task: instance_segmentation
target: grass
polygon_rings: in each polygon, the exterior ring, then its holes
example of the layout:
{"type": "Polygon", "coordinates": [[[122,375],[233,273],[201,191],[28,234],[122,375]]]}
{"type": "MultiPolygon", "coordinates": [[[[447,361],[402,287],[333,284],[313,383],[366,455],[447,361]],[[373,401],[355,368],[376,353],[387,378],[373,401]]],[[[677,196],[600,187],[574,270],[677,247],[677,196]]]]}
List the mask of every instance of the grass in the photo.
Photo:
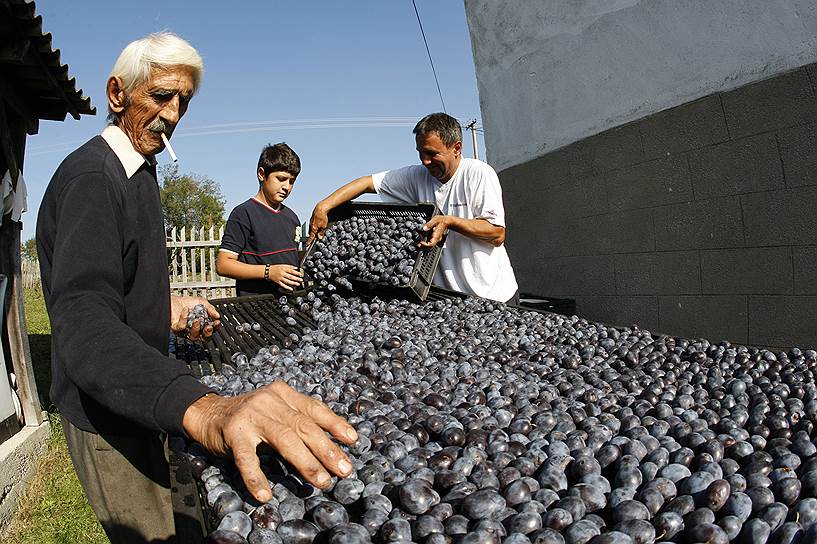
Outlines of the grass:
{"type": "Polygon", "coordinates": [[[24,544],[71,544],[75,543],[108,544],[108,540],[86,499],[71,462],[58,412],[47,397],[50,384],[50,325],[41,291],[37,289],[25,289],[25,307],[33,367],[38,389],[43,407],[47,408],[52,429],[46,452],[38,461],[30,486],[24,493],[7,531],[0,541],[24,544]]]}

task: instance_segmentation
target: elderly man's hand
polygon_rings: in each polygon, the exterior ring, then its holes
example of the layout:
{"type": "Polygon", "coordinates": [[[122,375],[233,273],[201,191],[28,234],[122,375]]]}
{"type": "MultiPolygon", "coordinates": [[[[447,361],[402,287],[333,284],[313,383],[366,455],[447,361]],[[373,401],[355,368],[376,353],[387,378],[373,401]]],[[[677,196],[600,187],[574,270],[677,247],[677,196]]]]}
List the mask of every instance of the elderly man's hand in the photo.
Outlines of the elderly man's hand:
{"type": "Polygon", "coordinates": [[[307,245],[313,241],[316,237],[321,238],[328,224],[328,210],[325,208],[320,201],[313,210],[310,220],[310,228],[309,237],[307,241],[307,245]]]}
{"type": "Polygon", "coordinates": [[[423,230],[427,232],[430,231],[430,234],[427,240],[422,240],[418,243],[418,247],[423,248],[430,248],[438,245],[443,238],[448,229],[453,225],[456,219],[455,217],[444,215],[433,216],[423,227],[423,230]]]}
{"type": "Polygon", "coordinates": [[[203,297],[180,296],[171,295],[170,300],[170,315],[171,329],[174,334],[180,335],[186,333],[189,340],[196,340],[202,337],[208,337],[212,335],[214,328],[220,325],[220,315],[216,309],[203,297]],[[197,304],[203,304],[206,309],[213,324],[202,327],[202,320],[198,319],[192,325],[189,331],[187,329],[187,324],[189,313],[197,304]]]}
{"type": "Polygon", "coordinates": [[[247,394],[230,398],[208,395],[194,402],[184,414],[183,425],[188,435],[213,453],[224,455],[231,453],[248,490],[258,501],[266,502],[273,498],[268,481],[260,466],[256,448],[261,443],[269,444],[285,459],[291,463],[309,482],[320,488],[327,488],[331,482],[330,472],[345,477],[353,470],[350,460],[328,436],[327,432],[344,443],[351,444],[357,440],[357,433],[345,420],[335,414],[324,404],[293,389],[284,382],[276,382],[247,394]]]}

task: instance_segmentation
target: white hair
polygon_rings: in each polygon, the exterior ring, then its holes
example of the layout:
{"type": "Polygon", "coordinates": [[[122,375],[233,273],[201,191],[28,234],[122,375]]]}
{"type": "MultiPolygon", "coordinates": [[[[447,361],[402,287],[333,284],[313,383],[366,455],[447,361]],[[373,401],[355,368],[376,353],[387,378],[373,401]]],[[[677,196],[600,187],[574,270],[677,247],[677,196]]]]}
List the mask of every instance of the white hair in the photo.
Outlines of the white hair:
{"type": "MultiPolygon", "coordinates": [[[[204,70],[202,58],[196,50],[186,41],[180,37],[168,31],[163,31],[146,36],[127,45],[120,54],[113,68],[109,77],[117,77],[121,79],[124,91],[128,94],[138,85],[147,81],[153,68],[158,67],[183,66],[191,68],[193,72],[193,89],[195,93],[201,82],[204,70]]],[[[118,117],[108,106],[108,122],[115,124],[118,117]]]]}

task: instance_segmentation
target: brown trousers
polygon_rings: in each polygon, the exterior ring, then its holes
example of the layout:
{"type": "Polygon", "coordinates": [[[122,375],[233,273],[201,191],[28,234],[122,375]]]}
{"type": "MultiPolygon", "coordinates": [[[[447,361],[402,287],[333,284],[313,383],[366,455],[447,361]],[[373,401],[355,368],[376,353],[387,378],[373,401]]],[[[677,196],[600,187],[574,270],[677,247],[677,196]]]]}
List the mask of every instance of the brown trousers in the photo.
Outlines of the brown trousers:
{"type": "Polygon", "coordinates": [[[90,504],[112,544],[154,544],[175,542],[175,527],[171,501],[169,469],[165,438],[162,433],[140,431],[130,434],[104,436],[80,430],[62,416],[62,421],[70,455],[77,474],[90,504]]]}

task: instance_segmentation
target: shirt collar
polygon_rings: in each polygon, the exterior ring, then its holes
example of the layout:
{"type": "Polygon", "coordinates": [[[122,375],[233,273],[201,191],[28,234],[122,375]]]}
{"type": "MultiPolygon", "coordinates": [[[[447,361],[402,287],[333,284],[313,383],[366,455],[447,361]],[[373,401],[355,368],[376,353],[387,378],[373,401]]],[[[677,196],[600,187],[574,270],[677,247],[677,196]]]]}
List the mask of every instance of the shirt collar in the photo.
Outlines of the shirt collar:
{"type": "Polygon", "coordinates": [[[139,169],[143,164],[156,165],[155,157],[142,155],[136,150],[127,135],[117,125],[110,125],[105,128],[101,134],[102,138],[106,141],[121,163],[125,171],[127,178],[130,179],[139,169]]]}

